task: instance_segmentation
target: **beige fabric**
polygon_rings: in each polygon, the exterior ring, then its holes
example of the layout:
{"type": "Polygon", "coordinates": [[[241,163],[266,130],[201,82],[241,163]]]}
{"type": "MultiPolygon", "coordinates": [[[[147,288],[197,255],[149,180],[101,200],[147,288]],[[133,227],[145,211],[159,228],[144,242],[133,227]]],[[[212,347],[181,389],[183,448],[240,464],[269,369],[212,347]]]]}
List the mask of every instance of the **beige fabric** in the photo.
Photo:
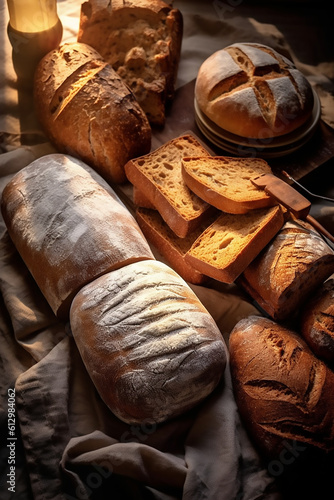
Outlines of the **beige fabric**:
{"type": "MultiPolygon", "coordinates": [[[[83,365],[72,337],[69,324],[57,321],[8,237],[4,224],[0,218],[0,293],[1,431],[3,438],[1,452],[1,499],[14,498],[6,483],[8,470],[8,389],[16,389],[15,453],[15,484],[17,497],[24,500],[103,499],[216,500],[253,500],[263,498],[270,500],[282,498],[275,480],[253,447],[239,418],[232,391],[228,368],[222,385],[199,407],[177,419],[158,426],[128,426],[113,416],[100,399],[83,365]]],[[[215,50],[235,41],[260,41],[285,50],[289,49],[278,29],[271,25],[263,25],[250,18],[225,15],[226,8],[231,13],[232,3],[190,1],[182,0],[174,3],[183,11],[185,26],[182,54],[177,85],[181,88],[193,80],[202,61],[215,50]]],[[[10,46],[6,37],[7,13],[5,1],[0,0],[1,33],[0,116],[0,192],[13,174],[35,159],[54,150],[47,141],[34,117],[30,91],[16,88],[16,81],[11,62],[10,46]]],[[[227,341],[229,333],[239,319],[257,311],[244,298],[236,288],[218,285],[209,289],[193,286],[194,290],[213,316],[227,341]]],[[[60,0],[57,5],[64,28],[63,42],[74,40],[77,34],[80,6],[80,0],[60,0]]],[[[333,123],[333,102],[327,84],[334,65],[306,68],[315,83],[323,89],[329,123],[333,123]]],[[[178,113],[179,128],[188,126],[187,118],[178,113]]],[[[161,142],[165,136],[157,134],[156,141],[161,142]]]]}

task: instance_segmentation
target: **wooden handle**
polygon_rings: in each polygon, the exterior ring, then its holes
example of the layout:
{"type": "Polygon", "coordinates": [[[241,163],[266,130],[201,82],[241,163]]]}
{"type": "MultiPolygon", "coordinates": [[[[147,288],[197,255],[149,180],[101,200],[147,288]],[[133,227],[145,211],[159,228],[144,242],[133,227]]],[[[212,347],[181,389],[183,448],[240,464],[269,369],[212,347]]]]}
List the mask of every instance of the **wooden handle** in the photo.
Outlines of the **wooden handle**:
{"type": "Polygon", "coordinates": [[[305,219],[310,210],[311,202],[307,199],[291,186],[281,179],[272,174],[266,174],[250,180],[254,185],[264,190],[267,194],[271,196],[288,209],[298,218],[305,219]]]}
{"type": "Polygon", "coordinates": [[[326,230],[319,222],[310,215],[306,215],[308,216],[304,219],[308,222],[316,229],[332,242],[334,243],[334,239],[333,235],[326,230]]]}

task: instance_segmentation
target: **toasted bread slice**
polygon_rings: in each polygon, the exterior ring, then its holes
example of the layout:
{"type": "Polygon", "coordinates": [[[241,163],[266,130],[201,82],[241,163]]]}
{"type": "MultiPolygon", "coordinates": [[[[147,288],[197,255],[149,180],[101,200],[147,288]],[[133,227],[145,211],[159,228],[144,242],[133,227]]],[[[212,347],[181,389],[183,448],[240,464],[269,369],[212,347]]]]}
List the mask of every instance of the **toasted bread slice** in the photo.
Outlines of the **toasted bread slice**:
{"type": "Polygon", "coordinates": [[[137,207],[141,207],[151,209],[156,209],[153,205],[147,198],[143,192],[135,186],[133,186],[133,201],[136,206],[137,207]]]}
{"type": "Polygon", "coordinates": [[[250,263],[270,241],[282,227],[284,223],[284,217],[280,206],[252,210],[246,214],[229,214],[223,213],[196,240],[185,256],[186,261],[200,272],[219,281],[226,283],[232,283],[246,268],[250,263]]]}
{"type": "Polygon", "coordinates": [[[211,218],[207,224],[203,224],[189,235],[184,238],[179,238],[169,227],[164,221],[160,215],[156,210],[139,207],[136,210],[136,219],[143,233],[149,242],[159,251],[161,255],[172,268],[187,282],[195,284],[202,284],[208,280],[208,277],[199,272],[185,261],[185,255],[199,235],[209,226],[212,221],[211,218]]]}
{"type": "Polygon", "coordinates": [[[258,158],[238,158],[230,157],[216,156],[214,157],[186,157],[182,159],[182,172],[185,182],[189,188],[201,198],[210,204],[225,212],[233,214],[239,214],[246,213],[250,210],[271,206],[278,203],[261,189],[256,187],[250,180],[263,174],[272,173],[270,166],[265,160],[258,158]]]}
{"type": "Polygon", "coordinates": [[[171,229],[181,238],[185,237],[198,227],[213,208],[190,190],[183,180],[181,159],[186,156],[205,156],[210,154],[194,135],[188,133],[169,141],[159,148],[148,154],[129,161],[125,166],[126,175],[129,181],[145,195],[148,200],[156,209],[171,229]]]}

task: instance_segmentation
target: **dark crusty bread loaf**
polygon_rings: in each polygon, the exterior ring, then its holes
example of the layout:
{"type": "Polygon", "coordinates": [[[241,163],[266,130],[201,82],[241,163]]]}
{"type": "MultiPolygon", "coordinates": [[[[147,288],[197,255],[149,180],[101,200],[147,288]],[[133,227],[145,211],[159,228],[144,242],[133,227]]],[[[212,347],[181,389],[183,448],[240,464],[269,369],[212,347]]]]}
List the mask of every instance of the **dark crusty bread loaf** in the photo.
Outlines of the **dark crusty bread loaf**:
{"type": "Polygon", "coordinates": [[[148,422],[157,423],[171,418],[191,408],[205,398],[216,387],[224,372],[226,361],[225,345],[221,334],[212,318],[186,283],[169,267],[158,261],[143,261],[126,266],[102,276],[82,289],[73,300],[70,316],[72,332],[84,362],[103,400],[120,419],[130,423],[148,422]]]}
{"type": "Polygon", "coordinates": [[[201,111],[217,125],[226,131],[244,137],[262,140],[283,135],[292,132],[305,123],[312,113],[314,98],[312,88],[308,81],[292,62],[271,48],[264,45],[253,43],[235,43],[211,55],[201,66],[198,73],[195,90],[195,97],[201,111]]]}
{"type": "Polygon", "coordinates": [[[160,147],[143,156],[130,160],[125,166],[126,176],[131,183],[144,194],[148,201],[160,214],[164,220],[177,236],[182,238],[187,236],[207,218],[208,214],[213,208],[194,194],[185,184],[182,174],[182,166],[181,162],[183,157],[200,155],[205,156],[210,154],[193,133],[186,133],[167,142],[160,147]]]}
{"type": "Polygon", "coordinates": [[[147,153],[151,146],[151,129],[144,113],[130,90],[109,64],[104,61],[99,53],[87,45],[78,43],[71,43],[63,45],[47,54],[40,62],[35,73],[34,88],[34,97],[36,114],[48,137],[55,145],[60,152],[67,153],[80,158],[94,168],[109,182],[121,183],[125,181],[124,165],[129,159],[147,153]]]}
{"type": "Polygon", "coordinates": [[[163,125],[165,121],[165,109],[168,102],[173,98],[181,47],[183,27],[182,15],[179,10],[160,0],[115,0],[111,2],[107,0],[90,0],[82,3],[78,41],[86,43],[95,48],[112,66],[132,90],[151,123],[155,125],[163,125]]]}
{"type": "Polygon", "coordinates": [[[78,160],[61,154],[51,154],[36,160],[16,174],[4,189],[2,197],[2,212],[10,236],[20,254],[55,314],[61,317],[67,317],[71,301],[76,293],[87,283],[103,273],[139,260],[154,258],[152,253],[135,220],[106,183],[101,179],[97,183],[98,175],[78,160]]]}
{"type": "Polygon", "coordinates": [[[334,362],[334,278],[331,278],[318,288],[313,296],[303,305],[301,314],[300,325],[301,332],[304,338],[312,350],[318,357],[330,362],[334,362]]]}
{"type": "Polygon", "coordinates": [[[290,440],[304,443],[326,450],[334,450],[334,373],[314,355],[300,336],[269,319],[257,316],[252,316],[237,323],[230,335],[230,363],[235,397],[239,410],[244,422],[257,445],[269,456],[278,456],[285,443],[290,440]]]}
{"type": "Polygon", "coordinates": [[[274,320],[282,320],[294,316],[309,297],[322,283],[334,273],[334,253],[320,235],[308,224],[303,221],[296,220],[286,222],[274,239],[250,264],[239,278],[238,282],[274,320]]]}

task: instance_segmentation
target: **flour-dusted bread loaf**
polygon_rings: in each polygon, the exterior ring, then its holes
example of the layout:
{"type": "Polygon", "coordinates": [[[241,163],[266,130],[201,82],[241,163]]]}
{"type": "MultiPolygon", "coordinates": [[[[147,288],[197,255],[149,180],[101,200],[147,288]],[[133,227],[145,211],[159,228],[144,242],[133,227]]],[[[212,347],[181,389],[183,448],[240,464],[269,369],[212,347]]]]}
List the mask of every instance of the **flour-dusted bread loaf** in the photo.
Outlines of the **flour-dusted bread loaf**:
{"type": "Polygon", "coordinates": [[[148,201],[153,206],[176,235],[182,238],[188,235],[206,219],[212,207],[194,194],[185,183],[182,174],[182,158],[186,156],[194,156],[199,155],[203,156],[210,155],[209,151],[202,145],[194,134],[187,133],[165,143],[160,147],[144,156],[130,160],[125,166],[126,176],[131,183],[144,194],[148,201]]]}
{"type": "Polygon", "coordinates": [[[94,47],[112,66],[132,90],[151,123],[160,126],[164,124],[166,107],[173,97],[180,55],[183,29],[183,19],[179,10],[160,0],[115,0],[111,2],[107,0],[90,0],[82,3],[78,40],[94,47]]]}
{"type": "Polygon", "coordinates": [[[212,54],[201,66],[198,73],[195,90],[195,97],[200,110],[219,127],[238,136],[263,140],[292,132],[305,123],[310,117],[313,109],[314,99],[312,88],[305,76],[298,70],[292,62],[271,48],[261,44],[253,43],[235,43],[212,54]]]}
{"type": "Polygon", "coordinates": [[[302,307],[300,323],[300,329],[304,338],[312,350],[318,357],[330,362],[334,362],[334,278],[331,278],[318,288],[315,293],[302,307]]]}
{"type": "Polygon", "coordinates": [[[101,397],[114,414],[124,421],[130,423],[158,423],[178,415],[193,407],[211,393],[222,377],[226,363],[226,348],[221,334],[212,318],[186,283],[169,267],[158,261],[143,261],[126,266],[102,276],[86,286],[77,294],[73,301],[70,314],[70,321],[73,335],[87,369],[101,397]]]}
{"type": "Polygon", "coordinates": [[[334,373],[326,365],[314,355],[300,336],[269,319],[257,316],[252,316],[238,322],[230,334],[230,363],[235,397],[242,418],[257,445],[267,454],[278,458],[287,441],[299,442],[329,451],[334,449],[334,373]]]}
{"type": "Polygon", "coordinates": [[[93,167],[110,183],[120,183],[125,181],[124,165],[129,159],[149,152],[151,145],[151,129],[146,116],[137,102],[133,94],[109,64],[104,61],[99,53],[87,45],[78,43],[67,43],[49,53],[40,61],[35,74],[34,87],[34,97],[36,114],[47,136],[59,151],[78,157],[93,167]]]}
{"type": "Polygon", "coordinates": [[[232,284],[250,263],[270,241],[282,227],[284,222],[283,213],[279,205],[274,207],[258,209],[244,214],[231,214],[223,213],[197,238],[185,256],[185,261],[203,274],[222,282],[232,284]]]}
{"type": "Polygon", "coordinates": [[[322,283],[334,273],[334,253],[321,236],[308,224],[303,221],[287,221],[281,230],[274,239],[249,266],[245,269],[238,282],[274,320],[282,320],[296,315],[303,304],[322,283]]]}
{"type": "Polygon", "coordinates": [[[4,189],[2,197],[2,212],[9,234],[17,249],[55,314],[63,318],[67,317],[71,301],[76,293],[87,283],[104,273],[136,261],[146,259],[155,259],[136,221],[109,187],[103,187],[106,183],[95,180],[99,177],[78,160],[61,154],[51,154],[36,160],[16,174],[4,189]]]}
{"type": "Polygon", "coordinates": [[[213,156],[211,157],[191,157],[182,159],[182,172],[184,180],[188,187],[202,199],[220,210],[228,213],[237,214],[246,213],[251,210],[271,206],[276,202],[263,190],[254,185],[250,180],[264,174],[272,174],[269,164],[265,160],[258,158],[239,158],[219,156],[213,156]]]}

